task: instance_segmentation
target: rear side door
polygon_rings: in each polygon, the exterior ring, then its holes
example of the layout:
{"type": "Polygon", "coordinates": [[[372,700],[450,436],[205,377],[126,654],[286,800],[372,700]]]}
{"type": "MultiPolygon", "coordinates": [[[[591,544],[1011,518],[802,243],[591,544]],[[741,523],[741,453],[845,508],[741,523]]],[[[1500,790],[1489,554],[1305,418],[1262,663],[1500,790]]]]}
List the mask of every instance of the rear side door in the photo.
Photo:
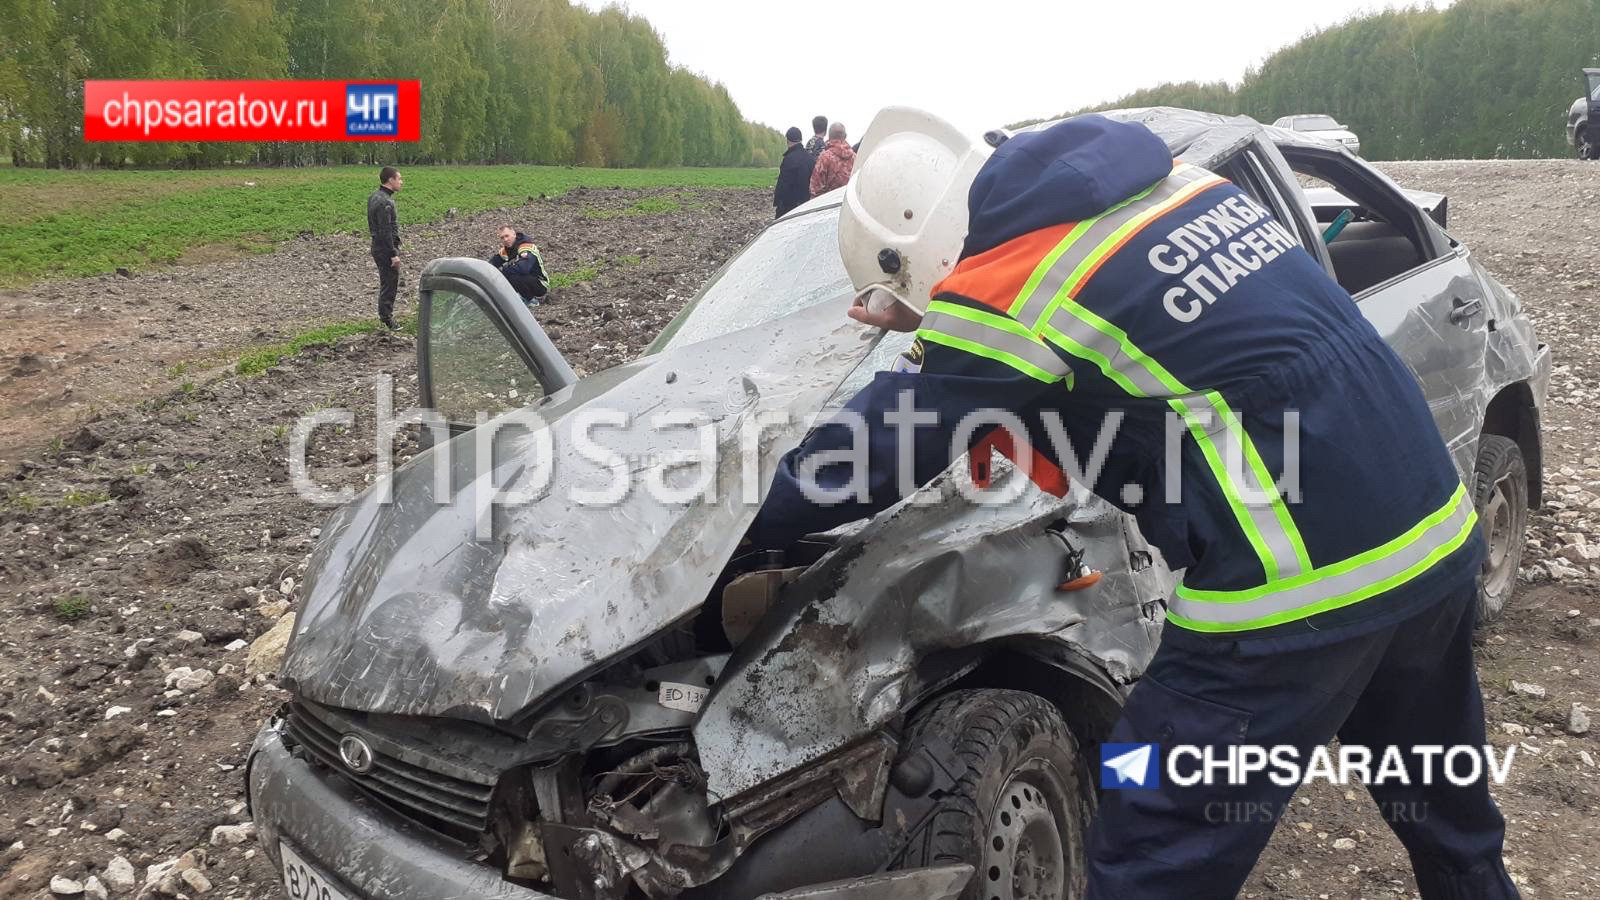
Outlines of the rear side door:
{"type": "Polygon", "coordinates": [[[1482,388],[1487,337],[1488,305],[1484,290],[1468,262],[1468,250],[1462,246],[1422,266],[1370,289],[1355,297],[1364,315],[1416,373],[1438,426],[1462,475],[1470,474],[1475,463],[1478,436],[1488,397],[1482,388]]]}
{"type": "MultiPolygon", "coordinates": [[[[418,317],[417,353],[420,405],[438,414],[453,437],[504,413],[538,404],[543,398],[577,382],[576,375],[505,279],[484,261],[464,258],[443,258],[430,262],[421,275],[418,317]]],[[[426,447],[436,436],[426,427],[421,434],[426,447]]]]}
{"type": "Polygon", "coordinates": [[[1381,269],[1374,284],[1371,272],[1340,271],[1340,254],[1331,256],[1333,275],[1348,287],[1358,286],[1352,295],[1366,319],[1412,369],[1421,386],[1436,423],[1463,477],[1470,476],[1475,464],[1478,437],[1489,397],[1483,378],[1491,310],[1486,290],[1470,263],[1470,250],[1450,237],[1393,183],[1360,161],[1336,151],[1286,146],[1282,151],[1293,171],[1325,181],[1362,211],[1364,223],[1355,223],[1340,236],[1349,235],[1357,224],[1383,228],[1393,233],[1392,244],[1411,254],[1407,262],[1381,269]]]}

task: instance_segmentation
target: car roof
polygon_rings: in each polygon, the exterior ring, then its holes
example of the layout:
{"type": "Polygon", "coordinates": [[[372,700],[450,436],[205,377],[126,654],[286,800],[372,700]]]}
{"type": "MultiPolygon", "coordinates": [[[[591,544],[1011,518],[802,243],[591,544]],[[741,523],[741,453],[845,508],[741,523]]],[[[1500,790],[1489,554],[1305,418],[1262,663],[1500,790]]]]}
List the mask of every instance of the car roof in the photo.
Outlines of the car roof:
{"type": "Polygon", "coordinates": [[[785,220],[816,212],[822,211],[842,205],[845,188],[841,187],[813,198],[798,206],[782,216],[779,220],[785,220]]]}

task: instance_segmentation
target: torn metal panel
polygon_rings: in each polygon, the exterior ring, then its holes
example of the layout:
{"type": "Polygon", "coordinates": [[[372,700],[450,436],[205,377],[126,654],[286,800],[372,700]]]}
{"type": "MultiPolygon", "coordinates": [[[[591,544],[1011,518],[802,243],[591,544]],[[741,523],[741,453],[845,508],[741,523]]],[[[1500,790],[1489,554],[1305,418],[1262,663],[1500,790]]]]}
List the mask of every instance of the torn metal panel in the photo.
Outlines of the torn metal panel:
{"type": "Polygon", "coordinates": [[[860,739],[898,716],[921,687],[918,668],[928,656],[1018,635],[1039,635],[1063,642],[1124,683],[1137,678],[1153,653],[1161,625],[1160,607],[1176,581],[1127,516],[1079,486],[1061,500],[1036,490],[1015,469],[997,466],[994,490],[1021,489],[1018,502],[984,505],[964,498],[950,472],[841,541],[837,548],[787,589],[784,599],[730,661],[694,732],[712,791],[731,797],[860,739]],[[1064,539],[1085,553],[1088,565],[1106,574],[1097,585],[1071,593],[1055,589],[1067,578],[1064,539]]]}
{"type": "Polygon", "coordinates": [[[784,319],[656,356],[557,396],[538,410],[553,438],[553,481],[531,501],[517,506],[489,506],[495,490],[530,491],[536,440],[528,429],[483,427],[420,456],[394,475],[394,504],[382,506],[373,490],[336,516],[313,563],[306,601],[283,671],[298,692],[319,703],[374,712],[504,720],[697,609],[758,508],[745,500],[747,472],[739,449],[744,425],[771,417],[779,421],[761,431],[759,472],[768,478],[780,456],[795,445],[838,385],[871,351],[876,337],[844,317],[845,299],[803,309],[784,319]],[[677,489],[701,477],[700,466],[676,466],[665,454],[694,448],[691,428],[660,431],[650,416],[682,408],[715,425],[717,454],[713,498],[677,504],[659,500],[645,486],[649,478],[677,489]],[[583,505],[570,489],[602,491],[620,472],[583,455],[575,440],[577,414],[592,408],[629,413],[631,426],[605,429],[605,447],[620,454],[632,488],[618,503],[583,505]],[[435,496],[433,464],[441,452],[450,452],[451,496],[435,496]],[[472,462],[481,442],[493,439],[496,467],[474,478],[472,462]],[[479,515],[493,515],[493,540],[474,540],[479,515]]]}
{"type": "MultiPolygon", "coordinates": [[[[1261,126],[1250,117],[1224,115],[1167,107],[1150,107],[1107,111],[1099,114],[1117,121],[1136,122],[1146,126],[1166,143],[1173,156],[1187,163],[1207,168],[1213,167],[1232,156],[1261,134],[1261,126]]],[[[1034,128],[1042,129],[1053,123],[1042,123],[1034,128]]]]}

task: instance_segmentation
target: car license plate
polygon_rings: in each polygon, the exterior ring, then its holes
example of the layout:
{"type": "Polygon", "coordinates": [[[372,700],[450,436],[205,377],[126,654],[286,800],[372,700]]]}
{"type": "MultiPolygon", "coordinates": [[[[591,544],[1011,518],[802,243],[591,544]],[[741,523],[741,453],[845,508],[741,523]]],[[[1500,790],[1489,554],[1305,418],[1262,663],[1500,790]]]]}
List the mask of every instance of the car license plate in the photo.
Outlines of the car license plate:
{"type": "Polygon", "coordinates": [[[290,900],[354,900],[331,885],[330,880],[307,863],[285,842],[279,842],[285,895],[290,900]]]}

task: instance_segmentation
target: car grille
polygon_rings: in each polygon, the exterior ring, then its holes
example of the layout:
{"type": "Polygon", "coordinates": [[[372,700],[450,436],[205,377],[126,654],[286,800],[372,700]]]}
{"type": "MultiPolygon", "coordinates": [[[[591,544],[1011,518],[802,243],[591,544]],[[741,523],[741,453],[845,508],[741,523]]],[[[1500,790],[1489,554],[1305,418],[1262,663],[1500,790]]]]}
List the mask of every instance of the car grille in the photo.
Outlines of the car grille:
{"type": "Polygon", "coordinates": [[[479,780],[468,780],[405,761],[378,748],[381,742],[365,731],[356,732],[372,746],[374,759],[372,769],[364,774],[355,773],[342,762],[338,748],[341,738],[352,731],[332,722],[332,716],[321,717],[307,704],[295,703],[287,716],[289,733],[315,761],[339,774],[359,788],[407,816],[448,834],[458,828],[475,834],[488,831],[491,799],[495,784],[494,777],[486,774],[479,780]]]}

